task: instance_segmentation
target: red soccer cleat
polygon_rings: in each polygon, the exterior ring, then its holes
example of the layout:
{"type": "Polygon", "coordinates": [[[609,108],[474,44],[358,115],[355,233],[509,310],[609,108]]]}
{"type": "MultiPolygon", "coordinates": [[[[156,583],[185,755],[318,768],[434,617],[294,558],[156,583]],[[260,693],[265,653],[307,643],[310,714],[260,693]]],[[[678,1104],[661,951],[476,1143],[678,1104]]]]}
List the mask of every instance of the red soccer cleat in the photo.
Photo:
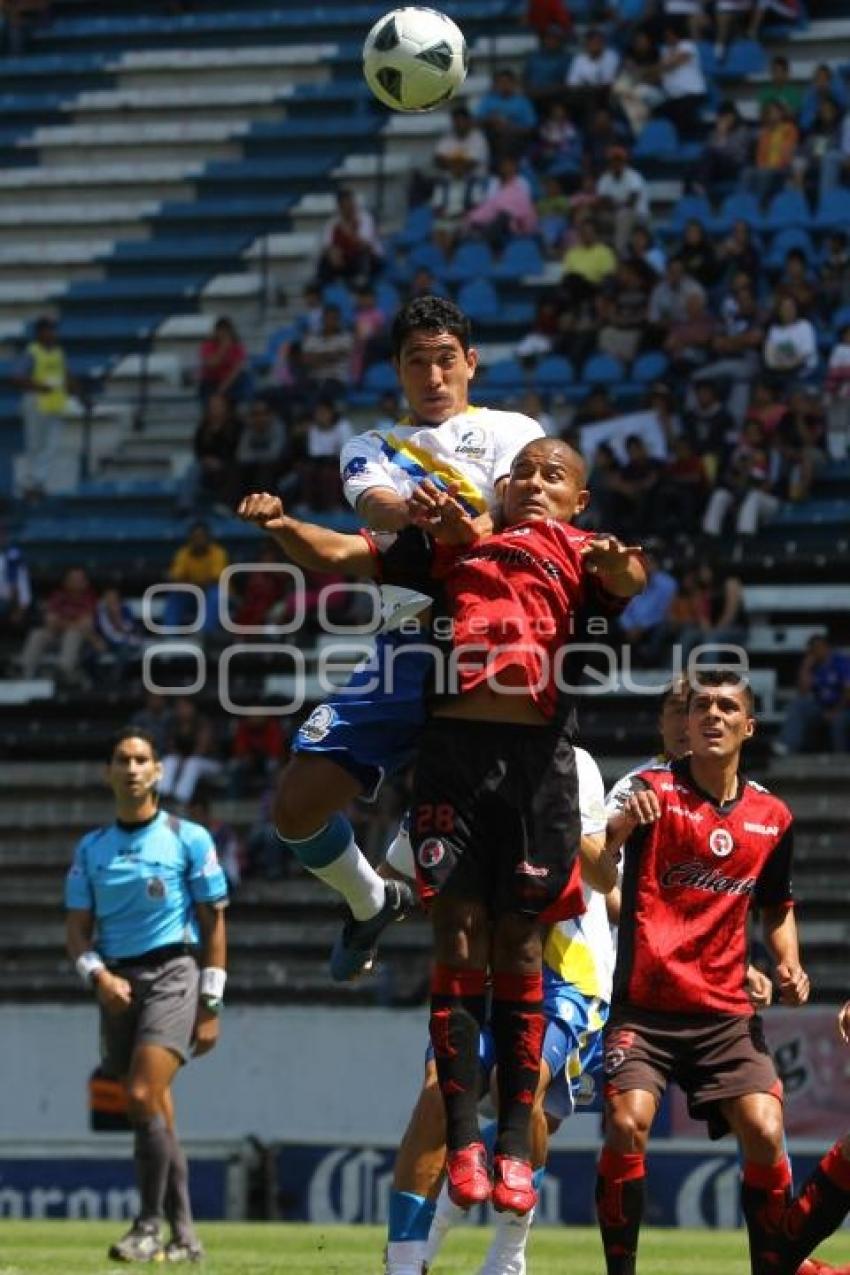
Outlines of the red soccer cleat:
{"type": "Polygon", "coordinates": [[[532,1183],[532,1168],[529,1162],[507,1156],[495,1156],[494,1161],[494,1174],[495,1182],[492,1195],[493,1207],[500,1212],[512,1212],[520,1216],[525,1215],[535,1207],[538,1199],[538,1194],[532,1183]]]}
{"type": "Polygon", "coordinates": [[[850,1266],[846,1265],[840,1267],[836,1267],[819,1259],[807,1258],[803,1262],[798,1269],[796,1275],[850,1275],[850,1266]]]}
{"type": "Polygon", "coordinates": [[[476,1142],[448,1154],[446,1167],[448,1195],[454,1204],[463,1209],[468,1209],[474,1205],[488,1201],[491,1197],[492,1187],[488,1166],[486,1150],[482,1142],[476,1142]]]}

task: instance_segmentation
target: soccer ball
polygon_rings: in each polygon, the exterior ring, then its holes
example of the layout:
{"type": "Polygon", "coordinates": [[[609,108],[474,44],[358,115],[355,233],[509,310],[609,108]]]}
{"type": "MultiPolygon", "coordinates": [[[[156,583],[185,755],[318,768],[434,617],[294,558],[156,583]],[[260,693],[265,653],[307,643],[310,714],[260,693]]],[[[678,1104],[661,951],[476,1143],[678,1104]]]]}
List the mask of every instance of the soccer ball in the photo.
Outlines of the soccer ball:
{"type": "Polygon", "coordinates": [[[433,9],[421,7],[403,7],[386,14],[376,22],[366,37],[363,52],[364,75],[371,90],[382,103],[396,111],[409,112],[430,110],[453,96],[466,77],[468,57],[464,36],[455,23],[445,15],[433,9]]]}

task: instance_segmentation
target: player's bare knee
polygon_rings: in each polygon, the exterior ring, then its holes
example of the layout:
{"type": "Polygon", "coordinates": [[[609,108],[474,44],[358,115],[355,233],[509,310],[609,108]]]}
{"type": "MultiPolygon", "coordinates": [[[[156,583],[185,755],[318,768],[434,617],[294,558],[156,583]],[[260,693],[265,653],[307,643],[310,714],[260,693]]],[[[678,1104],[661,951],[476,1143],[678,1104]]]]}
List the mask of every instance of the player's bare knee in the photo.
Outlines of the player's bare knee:
{"type": "Polygon", "coordinates": [[[493,961],[496,969],[505,972],[523,974],[531,974],[539,971],[542,958],[542,943],[540,926],[535,919],[518,914],[510,913],[500,917],[496,925],[493,948],[493,961]]]}
{"type": "Polygon", "coordinates": [[[161,1113],[162,1099],[161,1092],[142,1077],[132,1079],[127,1085],[127,1103],[128,1117],[132,1123],[138,1123],[151,1118],[161,1113]]]}
{"type": "Polygon", "coordinates": [[[605,1120],[605,1140],[608,1147],[624,1154],[641,1153],[645,1150],[648,1140],[651,1121],[639,1106],[621,1101],[615,1101],[606,1107],[605,1120]]]}
{"type": "Polygon", "coordinates": [[[486,910],[482,904],[472,900],[462,900],[444,896],[435,900],[431,913],[434,938],[434,951],[437,962],[459,967],[484,968],[488,958],[489,941],[486,910]]]}

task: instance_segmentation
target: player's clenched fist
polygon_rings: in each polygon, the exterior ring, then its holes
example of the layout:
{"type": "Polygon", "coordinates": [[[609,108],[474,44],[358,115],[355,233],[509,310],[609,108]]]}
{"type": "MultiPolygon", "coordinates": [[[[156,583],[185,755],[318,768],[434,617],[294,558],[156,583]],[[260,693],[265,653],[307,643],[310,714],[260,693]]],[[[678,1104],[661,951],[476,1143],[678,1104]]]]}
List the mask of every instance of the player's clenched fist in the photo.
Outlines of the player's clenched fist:
{"type": "Polygon", "coordinates": [[[661,816],[661,807],[659,799],[654,790],[649,789],[635,791],[628,797],[623,806],[622,814],[624,818],[634,826],[655,823],[661,816]]]}
{"type": "Polygon", "coordinates": [[[810,989],[810,982],[808,976],[799,964],[791,962],[783,962],[777,966],[776,974],[780,1000],[787,1005],[802,1005],[808,1000],[810,989]]]}
{"type": "Polygon", "coordinates": [[[283,503],[279,497],[265,492],[251,494],[243,498],[236,511],[238,516],[244,520],[270,530],[283,525],[285,521],[285,513],[283,503]]]}
{"type": "Polygon", "coordinates": [[[846,1044],[850,1044],[850,1001],[847,1001],[839,1012],[838,1019],[838,1027],[839,1033],[846,1044]]]}

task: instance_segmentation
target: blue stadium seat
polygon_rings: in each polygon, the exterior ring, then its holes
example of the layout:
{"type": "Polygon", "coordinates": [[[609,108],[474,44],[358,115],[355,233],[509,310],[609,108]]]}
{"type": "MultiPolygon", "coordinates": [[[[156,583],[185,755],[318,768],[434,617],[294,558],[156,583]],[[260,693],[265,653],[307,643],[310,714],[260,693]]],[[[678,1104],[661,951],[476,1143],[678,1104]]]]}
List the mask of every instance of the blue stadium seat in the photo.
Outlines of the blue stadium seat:
{"type": "Polygon", "coordinates": [[[408,259],[410,266],[414,269],[425,268],[444,278],[448,267],[447,259],[441,248],[429,239],[416,244],[411,250],[408,259]]]}
{"type": "Polygon", "coordinates": [[[375,296],[377,305],[388,318],[394,315],[401,303],[399,291],[392,283],[385,280],[380,280],[375,287],[375,296]]]}
{"type": "Polygon", "coordinates": [[[735,221],[742,221],[749,225],[752,230],[762,230],[764,226],[764,218],[755,194],[739,191],[735,191],[725,197],[715,221],[715,230],[720,233],[729,233],[735,221]]]}
{"type": "Polygon", "coordinates": [[[607,354],[601,353],[591,356],[584,365],[582,371],[582,379],[585,383],[595,386],[602,385],[613,386],[620,382],[624,379],[624,369],[619,360],[607,354]]]}
{"type": "Polygon", "coordinates": [[[838,333],[845,327],[850,325],[850,305],[843,305],[832,315],[832,322],[835,332],[838,333]]]}
{"type": "Polygon", "coordinates": [[[714,74],[716,79],[720,80],[745,78],[761,74],[766,64],[766,57],[761,44],[756,40],[740,39],[734,41],[729,48],[725,59],[716,63],[714,74]]]}
{"type": "Polygon", "coordinates": [[[665,229],[665,233],[671,233],[680,234],[689,220],[696,220],[707,229],[712,225],[714,217],[710,204],[705,196],[697,195],[683,195],[677,202],[671,211],[669,224],[665,229]]]}
{"type": "Polygon", "coordinates": [[[679,147],[679,138],[675,127],[669,119],[650,119],[639,136],[633,154],[634,159],[657,160],[668,160],[676,158],[679,147]]]}
{"type": "Polygon", "coordinates": [[[495,279],[509,280],[520,279],[527,275],[539,275],[544,271],[545,265],[540,249],[536,240],[530,237],[519,237],[510,241],[501,258],[492,269],[491,274],[495,279]]]}
{"type": "Polygon", "coordinates": [[[765,229],[776,231],[791,227],[809,228],[812,221],[811,210],[802,192],[790,189],[781,191],[770,201],[765,220],[765,229]]]}
{"type": "Polygon", "coordinates": [[[362,388],[371,392],[381,393],[398,390],[398,379],[392,363],[387,360],[370,365],[365,371],[362,382],[362,388]]]}
{"type": "Polygon", "coordinates": [[[340,282],[326,284],[322,291],[322,300],[324,304],[337,306],[345,323],[351,323],[354,312],[354,299],[346,286],[340,282]]]}
{"type": "Polygon", "coordinates": [[[773,238],[769,251],[765,259],[765,265],[771,269],[781,269],[784,265],[787,253],[793,249],[800,249],[805,254],[807,262],[810,266],[815,263],[816,255],[811,236],[807,230],[795,227],[791,227],[779,231],[773,238]]]}
{"type": "Polygon", "coordinates": [[[500,308],[499,298],[493,285],[488,279],[476,279],[462,285],[457,294],[457,303],[473,321],[483,321],[492,320],[498,315],[500,308]]]}
{"type": "Polygon", "coordinates": [[[642,385],[664,378],[670,365],[666,355],[659,351],[648,351],[635,359],[631,369],[631,378],[642,385]]]}
{"type": "Polygon", "coordinates": [[[850,190],[843,187],[838,187],[826,191],[814,218],[814,228],[820,230],[828,230],[833,229],[846,231],[850,224],[850,190]]]}
{"type": "Polygon", "coordinates": [[[522,387],[526,382],[526,373],[519,361],[514,358],[507,358],[494,363],[486,368],[486,385],[488,392],[491,388],[510,387],[522,387]]]}
{"type": "Polygon", "coordinates": [[[575,375],[573,367],[569,360],[562,355],[552,354],[541,359],[535,370],[534,377],[537,387],[544,390],[557,390],[575,383],[575,375]]]}
{"type": "Polygon", "coordinates": [[[462,283],[468,281],[491,277],[493,269],[493,254],[488,244],[476,240],[461,242],[453,255],[445,272],[445,276],[449,281],[462,283]]]}
{"type": "Polygon", "coordinates": [[[411,247],[422,242],[430,236],[433,226],[433,209],[427,204],[422,204],[409,209],[402,229],[398,232],[395,242],[400,247],[411,247]]]}

